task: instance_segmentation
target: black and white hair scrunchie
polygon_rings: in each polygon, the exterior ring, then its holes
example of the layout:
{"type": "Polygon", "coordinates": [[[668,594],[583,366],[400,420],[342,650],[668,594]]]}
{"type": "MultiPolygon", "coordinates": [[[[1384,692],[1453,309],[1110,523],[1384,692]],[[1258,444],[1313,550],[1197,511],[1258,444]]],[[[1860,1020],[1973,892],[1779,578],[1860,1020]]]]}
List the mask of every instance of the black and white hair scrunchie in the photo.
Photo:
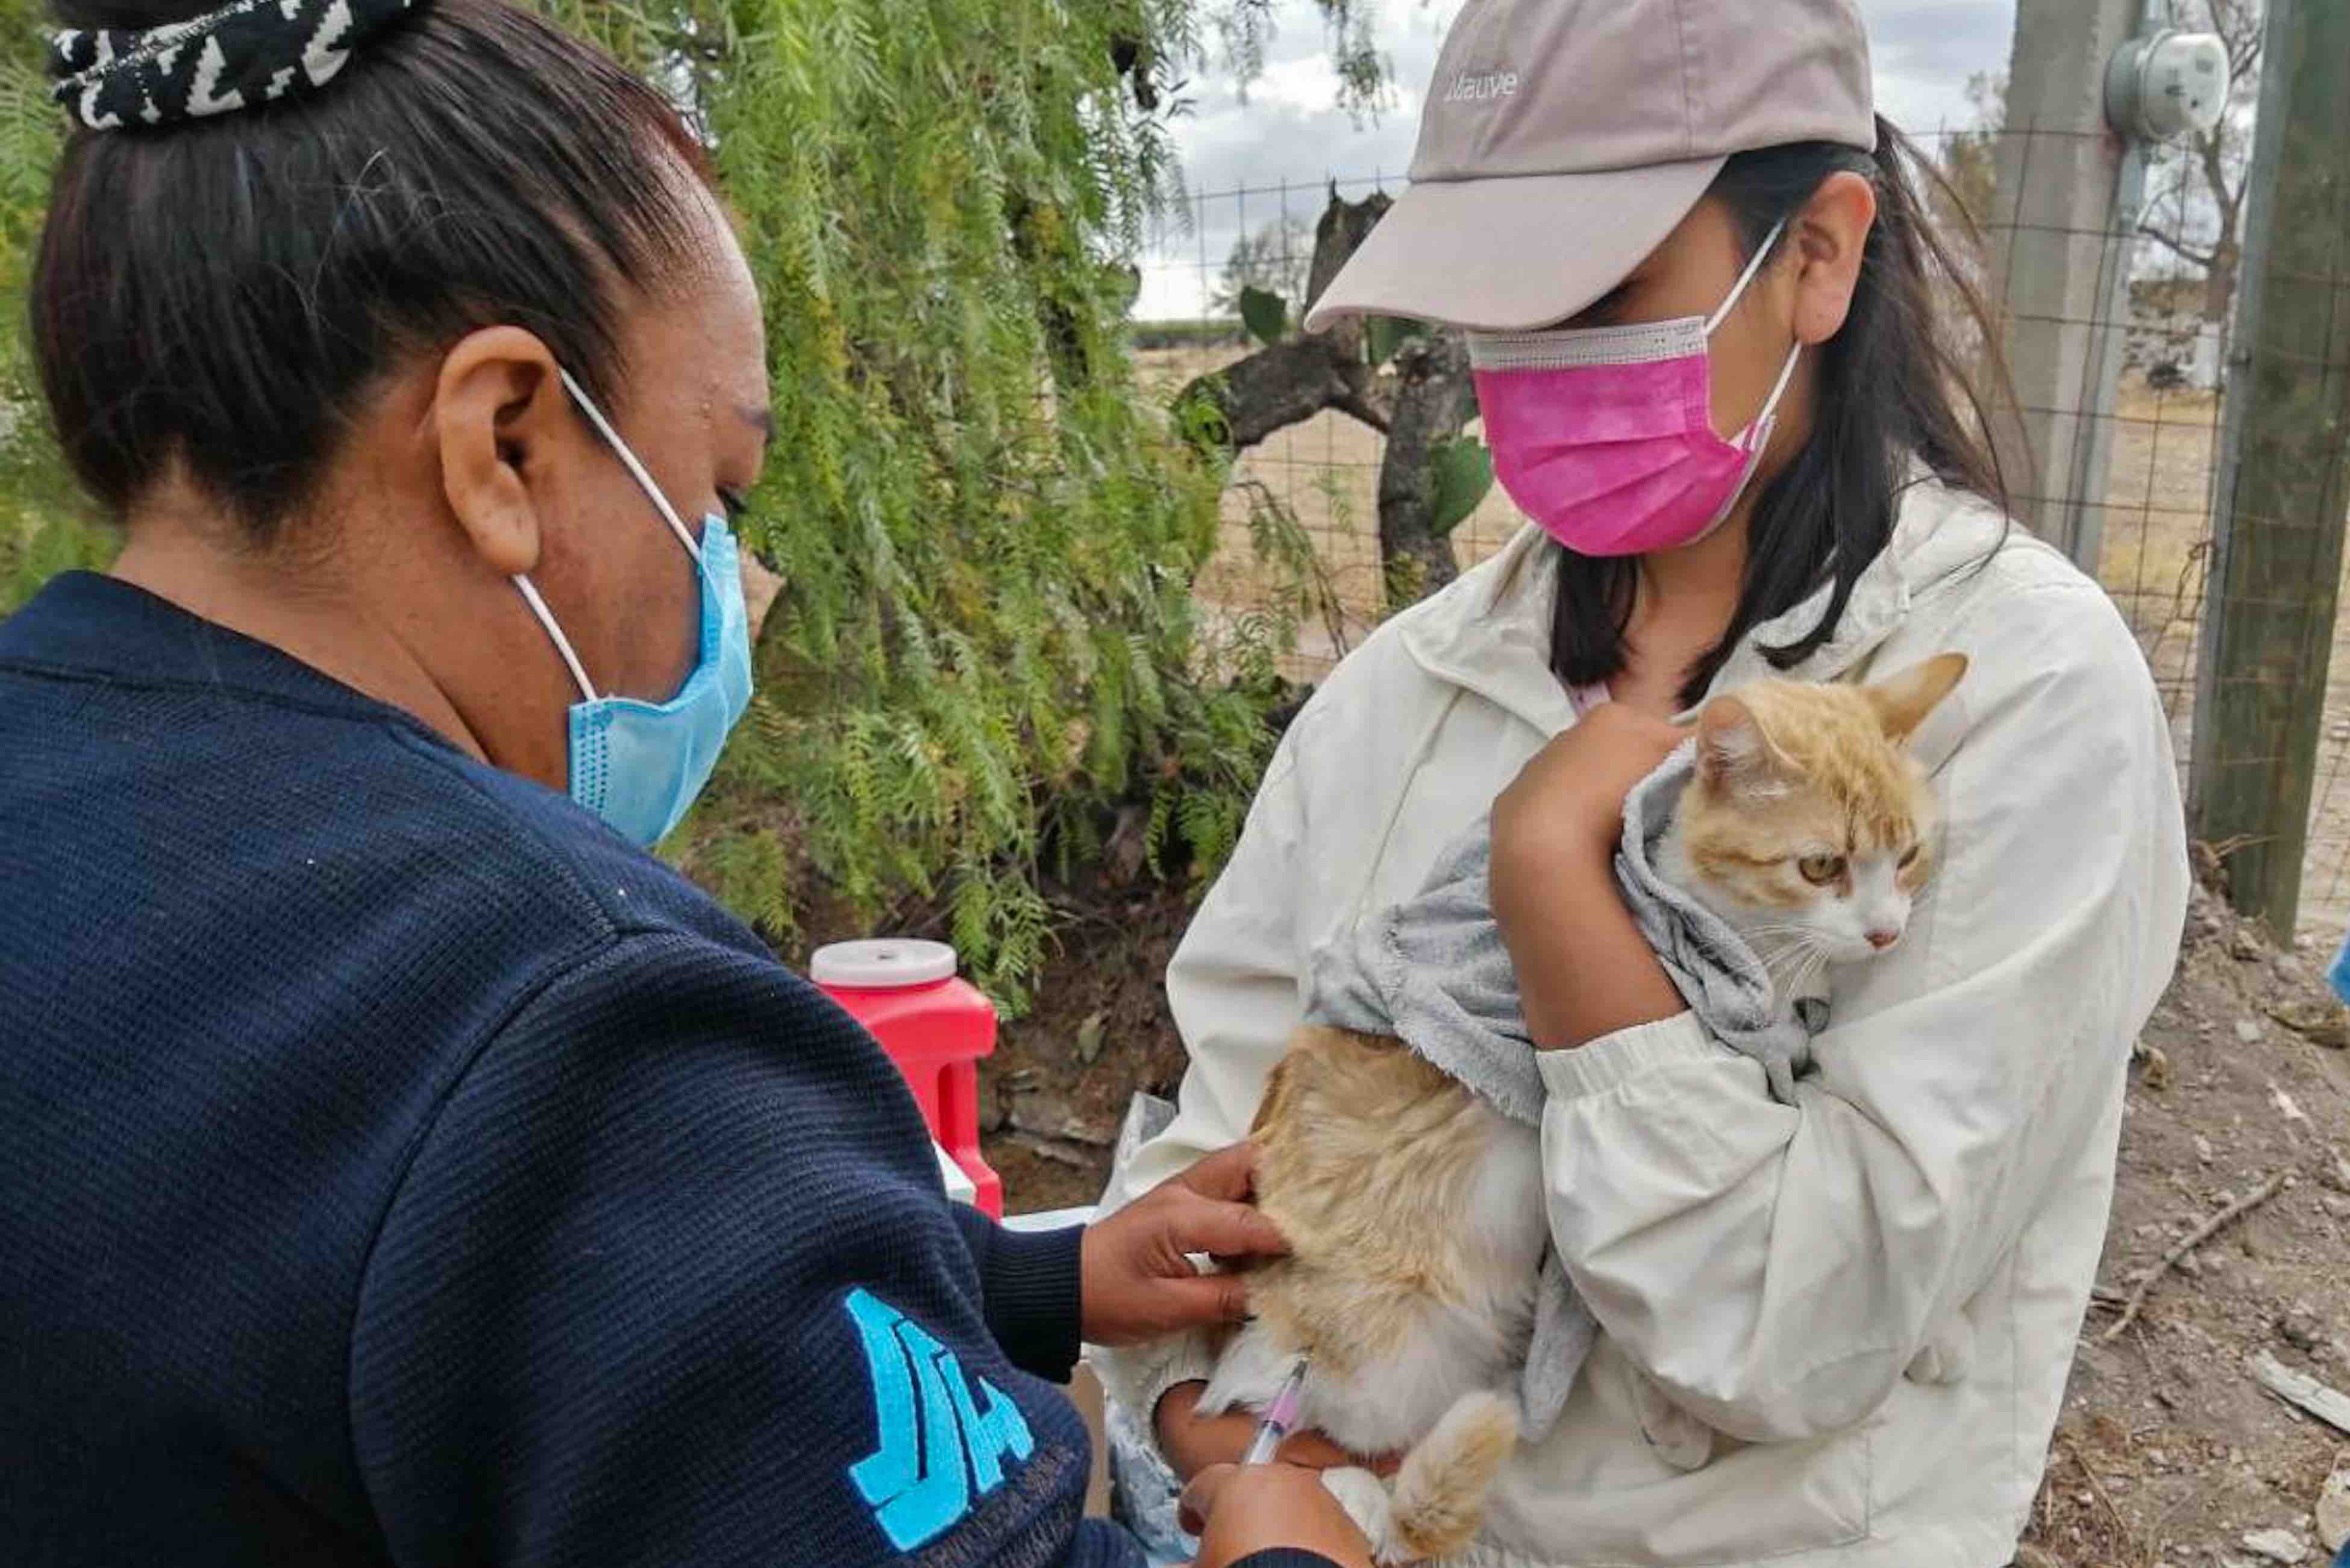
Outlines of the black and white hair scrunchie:
{"type": "Polygon", "coordinates": [[[82,125],[93,130],[163,126],[234,111],[321,86],[341,72],[355,47],[411,8],[415,0],[236,0],[202,16],[142,30],[68,29],[52,35],[49,62],[54,98],[82,125]]]}

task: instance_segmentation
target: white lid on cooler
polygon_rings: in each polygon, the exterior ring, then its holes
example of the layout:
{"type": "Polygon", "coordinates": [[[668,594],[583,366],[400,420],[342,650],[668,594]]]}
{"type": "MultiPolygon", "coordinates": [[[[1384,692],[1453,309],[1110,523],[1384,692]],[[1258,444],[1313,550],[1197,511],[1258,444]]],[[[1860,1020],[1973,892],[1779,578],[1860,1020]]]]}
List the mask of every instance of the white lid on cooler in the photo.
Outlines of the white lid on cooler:
{"type": "Polygon", "coordinates": [[[815,950],[810,960],[808,976],[818,986],[883,990],[918,987],[950,979],[957,973],[958,961],[955,950],[947,944],[923,940],[876,939],[828,944],[815,950]]]}

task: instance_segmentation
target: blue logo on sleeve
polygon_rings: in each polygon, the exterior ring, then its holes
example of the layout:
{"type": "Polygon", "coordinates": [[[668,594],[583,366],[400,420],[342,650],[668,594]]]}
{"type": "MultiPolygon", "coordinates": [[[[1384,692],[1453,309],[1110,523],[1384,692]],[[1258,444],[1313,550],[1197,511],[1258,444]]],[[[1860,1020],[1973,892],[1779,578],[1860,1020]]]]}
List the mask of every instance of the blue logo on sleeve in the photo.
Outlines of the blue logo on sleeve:
{"type": "Polygon", "coordinates": [[[988,1495],[1004,1481],[1007,1460],[1029,1458],[1035,1442],[1024,1417],[1011,1398],[983,1378],[967,1378],[955,1354],[899,1312],[861,1288],[846,1297],[846,1310],[858,1331],[872,1386],[879,1434],[875,1452],[847,1469],[849,1477],[891,1543],[900,1552],[910,1551],[943,1533],[968,1515],[975,1499],[988,1495]]]}

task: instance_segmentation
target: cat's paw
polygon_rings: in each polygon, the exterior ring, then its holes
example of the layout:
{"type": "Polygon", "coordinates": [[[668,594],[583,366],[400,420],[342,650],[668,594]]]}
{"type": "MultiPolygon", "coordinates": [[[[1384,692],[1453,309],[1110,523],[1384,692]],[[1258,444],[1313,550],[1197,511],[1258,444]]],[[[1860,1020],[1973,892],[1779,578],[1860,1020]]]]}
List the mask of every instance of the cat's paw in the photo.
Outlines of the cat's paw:
{"type": "Polygon", "coordinates": [[[1326,1469],[1322,1473],[1323,1485],[1336,1498],[1369,1544],[1375,1561],[1384,1564],[1406,1563],[1414,1560],[1395,1534],[1392,1500],[1386,1482],[1369,1469],[1354,1467],[1326,1469]]]}

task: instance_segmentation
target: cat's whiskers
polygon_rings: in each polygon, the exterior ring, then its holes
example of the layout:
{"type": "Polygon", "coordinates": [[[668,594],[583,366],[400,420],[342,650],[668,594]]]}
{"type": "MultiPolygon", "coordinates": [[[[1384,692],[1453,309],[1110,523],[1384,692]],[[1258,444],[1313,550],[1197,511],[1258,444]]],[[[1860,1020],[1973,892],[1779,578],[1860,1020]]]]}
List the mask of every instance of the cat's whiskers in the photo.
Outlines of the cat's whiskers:
{"type": "Polygon", "coordinates": [[[1739,928],[1741,934],[1758,956],[1767,959],[1772,953],[1806,949],[1818,940],[1818,934],[1813,927],[1801,922],[1775,922],[1739,928]]]}
{"type": "Polygon", "coordinates": [[[1791,940],[1765,950],[1758,948],[1757,952],[1767,974],[1776,981],[1783,967],[1798,965],[1812,960],[1820,950],[1817,938],[1813,932],[1797,929],[1791,940]]]}
{"type": "Polygon", "coordinates": [[[1829,954],[1824,946],[1814,950],[1805,964],[1790,981],[1785,989],[1787,996],[1796,996],[1805,994],[1814,981],[1822,975],[1829,961],[1829,954]]]}

